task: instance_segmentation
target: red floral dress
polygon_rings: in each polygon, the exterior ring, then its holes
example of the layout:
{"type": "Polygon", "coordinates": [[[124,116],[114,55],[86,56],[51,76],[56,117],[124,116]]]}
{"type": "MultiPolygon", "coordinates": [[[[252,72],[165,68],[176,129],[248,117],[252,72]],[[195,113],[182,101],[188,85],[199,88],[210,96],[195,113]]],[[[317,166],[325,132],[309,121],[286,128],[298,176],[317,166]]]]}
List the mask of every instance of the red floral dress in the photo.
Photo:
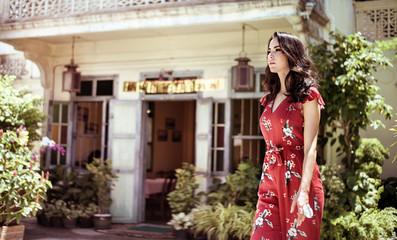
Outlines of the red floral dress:
{"type": "Polygon", "coordinates": [[[292,214],[290,211],[293,199],[299,188],[301,180],[304,155],[303,147],[304,143],[303,137],[304,137],[303,131],[304,121],[302,113],[302,104],[308,101],[317,100],[323,110],[325,104],[317,88],[312,87],[309,91],[309,95],[300,103],[289,103],[289,96],[281,102],[277,109],[273,109],[273,101],[268,102],[265,106],[265,95],[260,101],[265,108],[261,116],[260,123],[261,130],[267,146],[258,193],[258,200],[256,213],[252,231],[251,240],[290,240],[301,239],[314,240],[320,238],[320,233],[324,199],[324,195],[318,165],[316,164],[314,170],[309,195],[309,204],[313,211],[313,218],[306,218],[301,225],[297,227],[297,206],[292,214]]]}

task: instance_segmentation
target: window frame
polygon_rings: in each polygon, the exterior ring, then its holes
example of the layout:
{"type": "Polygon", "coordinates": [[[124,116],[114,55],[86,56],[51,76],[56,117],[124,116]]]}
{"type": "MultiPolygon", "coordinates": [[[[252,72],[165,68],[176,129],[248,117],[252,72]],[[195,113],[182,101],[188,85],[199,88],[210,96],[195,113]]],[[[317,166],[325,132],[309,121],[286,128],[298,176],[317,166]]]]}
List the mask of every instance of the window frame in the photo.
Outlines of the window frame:
{"type": "Polygon", "coordinates": [[[58,165],[65,166],[70,166],[71,159],[70,155],[71,149],[70,150],[71,142],[71,137],[70,137],[72,133],[71,120],[71,102],[59,101],[49,101],[49,117],[47,123],[48,124],[47,131],[47,135],[52,137],[53,115],[53,106],[57,104],[61,105],[60,106],[59,116],[60,122],[58,123],[60,127],[58,129],[58,139],[60,139],[61,129],[62,126],[67,126],[67,135],[66,144],[61,144],[60,141],[55,144],[59,144],[66,149],[65,157],[66,157],[65,161],[65,165],[61,165],[60,163],[60,159],[59,152],[57,152],[57,164],[51,164],[51,154],[52,154],[50,150],[47,150],[45,157],[45,167],[48,169],[54,168],[58,165]],[[66,106],[68,107],[67,112],[68,116],[67,117],[67,121],[66,123],[62,123],[62,106],[66,106]]]}
{"type": "Polygon", "coordinates": [[[230,115],[231,109],[229,100],[221,99],[214,99],[213,103],[213,112],[211,118],[215,120],[219,119],[213,114],[217,114],[218,104],[224,104],[224,118],[225,120],[223,124],[219,124],[215,122],[215,121],[211,123],[211,129],[213,132],[211,146],[211,157],[209,161],[211,176],[227,176],[230,172],[230,159],[231,155],[230,153],[231,145],[230,130],[231,124],[230,115]],[[224,127],[224,147],[214,147],[214,145],[217,141],[216,137],[217,135],[214,129],[220,125],[224,127]],[[220,171],[216,171],[216,150],[220,149],[224,151],[223,158],[223,170],[220,171]]]}

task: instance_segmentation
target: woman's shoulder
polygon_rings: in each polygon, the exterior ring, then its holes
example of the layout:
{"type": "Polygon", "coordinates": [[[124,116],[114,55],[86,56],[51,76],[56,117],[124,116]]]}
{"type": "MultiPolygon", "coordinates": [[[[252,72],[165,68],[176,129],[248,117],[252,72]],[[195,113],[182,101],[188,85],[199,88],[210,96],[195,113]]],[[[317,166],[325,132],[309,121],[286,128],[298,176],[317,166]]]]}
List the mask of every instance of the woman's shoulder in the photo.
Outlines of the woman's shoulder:
{"type": "Polygon", "coordinates": [[[310,87],[307,93],[307,96],[303,99],[302,104],[303,104],[308,101],[312,101],[316,99],[317,99],[317,101],[321,107],[321,109],[324,109],[325,103],[317,87],[313,86],[311,87],[310,87]]]}
{"type": "Polygon", "coordinates": [[[271,92],[269,92],[265,93],[265,94],[260,100],[260,102],[262,106],[265,106],[267,98],[270,93],[271,92]]]}

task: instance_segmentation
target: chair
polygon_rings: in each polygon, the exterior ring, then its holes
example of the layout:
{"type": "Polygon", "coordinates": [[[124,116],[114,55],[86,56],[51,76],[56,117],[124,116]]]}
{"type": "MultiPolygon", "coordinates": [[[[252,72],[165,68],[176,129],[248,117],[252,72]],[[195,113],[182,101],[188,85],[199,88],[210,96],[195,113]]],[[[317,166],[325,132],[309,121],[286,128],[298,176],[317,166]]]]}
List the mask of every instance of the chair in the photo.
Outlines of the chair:
{"type": "Polygon", "coordinates": [[[168,204],[167,197],[168,193],[174,190],[175,188],[176,183],[176,179],[175,175],[168,175],[164,180],[162,187],[162,192],[160,193],[150,194],[148,198],[146,198],[146,204],[147,210],[149,210],[152,216],[154,211],[156,212],[159,208],[160,210],[161,219],[164,220],[166,219],[166,208],[169,207],[168,204]]]}

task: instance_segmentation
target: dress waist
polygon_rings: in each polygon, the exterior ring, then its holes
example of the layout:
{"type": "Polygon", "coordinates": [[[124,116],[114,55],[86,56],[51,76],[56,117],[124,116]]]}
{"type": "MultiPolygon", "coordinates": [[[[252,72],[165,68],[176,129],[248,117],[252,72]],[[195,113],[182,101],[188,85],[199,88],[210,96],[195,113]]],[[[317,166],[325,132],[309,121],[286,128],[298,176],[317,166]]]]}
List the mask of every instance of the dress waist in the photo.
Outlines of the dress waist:
{"type": "Polygon", "coordinates": [[[302,150],[305,148],[302,146],[279,146],[281,147],[277,146],[273,146],[267,149],[266,154],[275,153],[279,153],[284,150],[302,150]]]}

